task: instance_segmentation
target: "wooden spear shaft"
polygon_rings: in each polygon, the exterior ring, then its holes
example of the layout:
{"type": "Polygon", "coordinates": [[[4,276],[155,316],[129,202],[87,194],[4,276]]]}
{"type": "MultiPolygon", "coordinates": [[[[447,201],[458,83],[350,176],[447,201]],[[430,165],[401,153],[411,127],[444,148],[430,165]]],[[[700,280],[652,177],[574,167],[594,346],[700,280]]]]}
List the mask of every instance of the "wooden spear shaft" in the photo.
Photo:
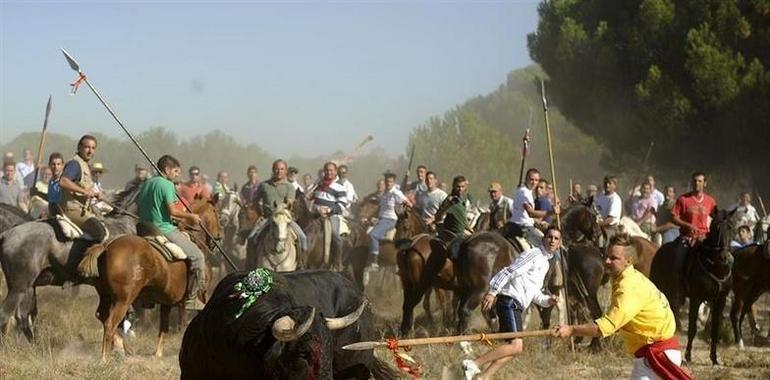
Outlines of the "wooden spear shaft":
{"type": "MultiPolygon", "coordinates": [[[[454,343],[466,341],[480,341],[510,339],[514,339],[543,336],[547,336],[551,335],[551,330],[534,330],[536,331],[512,332],[502,333],[480,334],[465,335],[422,338],[406,339],[397,341],[397,347],[408,347],[422,345],[449,343],[454,343]]],[[[368,341],[350,344],[342,347],[345,350],[369,350],[377,348],[388,347],[388,342],[378,341],[368,341]]]]}
{"type": "MultiPolygon", "coordinates": [[[[541,89],[545,123],[547,146],[549,157],[550,169],[554,201],[555,204],[559,202],[557,182],[555,172],[552,143],[548,113],[548,108],[545,93],[544,81],[541,78],[541,89]]],[[[557,228],[561,229],[560,221],[560,217],[558,213],[555,213],[555,219],[557,228]]]]}

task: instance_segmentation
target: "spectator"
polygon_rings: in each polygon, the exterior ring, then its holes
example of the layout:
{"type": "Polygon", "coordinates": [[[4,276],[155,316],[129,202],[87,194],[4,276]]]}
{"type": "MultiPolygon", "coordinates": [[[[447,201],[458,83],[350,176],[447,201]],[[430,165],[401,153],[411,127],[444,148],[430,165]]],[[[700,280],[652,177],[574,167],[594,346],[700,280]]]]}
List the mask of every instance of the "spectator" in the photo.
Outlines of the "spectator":
{"type": "Polygon", "coordinates": [[[31,187],[34,180],[35,165],[33,160],[33,156],[32,151],[28,148],[23,149],[23,161],[16,164],[17,178],[21,183],[24,189],[31,187]]]}
{"type": "Polygon", "coordinates": [[[652,185],[648,182],[644,182],[640,188],[640,195],[633,197],[631,204],[631,218],[638,224],[642,231],[652,237],[656,230],[655,224],[657,209],[657,201],[652,196],[652,185]]]}
{"type": "Polygon", "coordinates": [[[23,200],[21,183],[17,178],[16,165],[12,162],[5,162],[3,170],[4,175],[2,179],[0,179],[0,203],[8,204],[26,211],[23,200]]]}

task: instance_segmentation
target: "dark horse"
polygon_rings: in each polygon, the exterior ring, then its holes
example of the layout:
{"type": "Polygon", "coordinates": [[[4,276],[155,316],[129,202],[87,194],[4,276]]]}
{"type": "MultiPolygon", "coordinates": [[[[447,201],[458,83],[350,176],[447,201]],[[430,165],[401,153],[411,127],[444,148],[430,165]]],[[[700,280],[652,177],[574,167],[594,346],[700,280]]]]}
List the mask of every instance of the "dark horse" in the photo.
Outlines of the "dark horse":
{"type": "Polygon", "coordinates": [[[717,347],[726,299],[732,285],[729,244],[731,239],[732,222],[729,214],[723,210],[718,210],[713,217],[708,234],[703,242],[695,245],[690,251],[683,273],[677,273],[673,270],[677,244],[683,244],[680,239],[663,245],[653,260],[650,277],[654,284],[666,295],[678,325],[679,323],[679,310],[684,302],[684,297],[689,297],[688,334],[688,342],[684,358],[690,362],[692,343],[697,331],[698,308],[705,300],[711,304],[711,344],[710,357],[712,364],[717,365],[717,347]]]}
{"type": "Polygon", "coordinates": [[[734,300],[730,312],[731,323],[735,339],[741,350],[744,346],[741,327],[744,317],[749,314],[751,329],[754,334],[758,334],[758,328],[751,312],[751,307],[763,293],[770,290],[770,242],[766,241],[760,245],[753,245],[740,249],[733,253],[735,260],[733,267],[733,288],[734,300]]]}

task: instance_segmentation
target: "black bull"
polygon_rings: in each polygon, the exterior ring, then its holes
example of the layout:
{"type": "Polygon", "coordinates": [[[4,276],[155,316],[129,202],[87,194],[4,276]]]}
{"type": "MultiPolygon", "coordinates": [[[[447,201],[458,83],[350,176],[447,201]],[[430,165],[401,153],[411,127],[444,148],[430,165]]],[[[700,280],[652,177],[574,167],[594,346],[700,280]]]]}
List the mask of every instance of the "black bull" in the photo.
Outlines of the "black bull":
{"type": "Polygon", "coordinates": [[[234,317],[243,301],[231,298],[233,286],[245,276],[245,272],[230,274],[219,283],[207,305],[191,322],[185,332],[179,357],[182,379],[203,379],[216,378],[239,379],[269,378],[274,379],[370,379],[398,379],[398,373],[374,357],[373,351],[346,351],[341,349],[342,345],[367,340],[378,340],[380,336],[375,329],[370,307],[360,307],[366,302],[363,293],[348,279],[338,273],[317,270],[278,274],[273,272],[273,289],[260,297],[237,321],[234,317]],[[294,334],[290,338],[277,336],[275,332],[276,325],[286,321],[294,334]],[[356,312],[361,310],[360,318],[354,319],[356,312]]]}

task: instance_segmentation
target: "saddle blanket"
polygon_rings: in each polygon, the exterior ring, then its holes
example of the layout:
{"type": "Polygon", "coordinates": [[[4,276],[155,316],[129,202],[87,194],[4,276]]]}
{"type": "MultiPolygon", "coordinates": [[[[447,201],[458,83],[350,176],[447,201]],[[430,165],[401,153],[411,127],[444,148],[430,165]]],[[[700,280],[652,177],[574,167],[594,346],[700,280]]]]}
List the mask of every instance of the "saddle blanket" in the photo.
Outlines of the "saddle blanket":
{"type": "Polygon", "coordinates": [[[144,237],[153,248],[157,251],[169,262],[181,261],[188,258],[180,246],[170,241],[164,235],[159,235],[157,236],[148,236],[144,237]]]}

